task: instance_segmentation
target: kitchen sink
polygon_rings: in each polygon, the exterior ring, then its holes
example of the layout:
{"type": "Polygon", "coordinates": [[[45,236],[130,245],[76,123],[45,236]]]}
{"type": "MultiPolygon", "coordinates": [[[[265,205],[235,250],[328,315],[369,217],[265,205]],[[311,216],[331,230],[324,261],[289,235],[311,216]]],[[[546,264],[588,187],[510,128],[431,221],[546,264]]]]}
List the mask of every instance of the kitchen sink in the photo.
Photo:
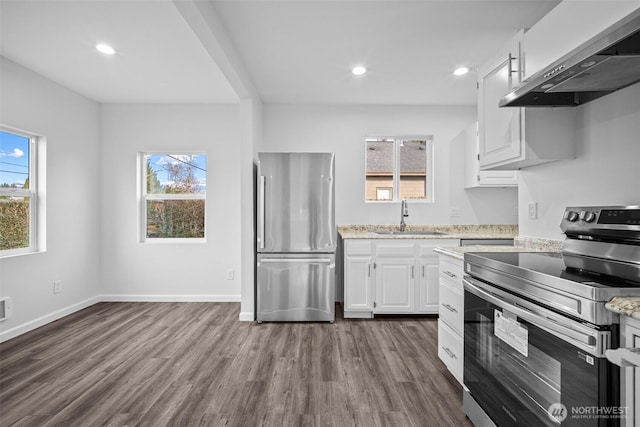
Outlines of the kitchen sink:
{"type": "Polygon", "coordinates": [[[372,233],[380,235],[423,235],[428,236],[445,235],[446,233],[434,231],[396,231],[380,230],[376,230],[372,233]]]}

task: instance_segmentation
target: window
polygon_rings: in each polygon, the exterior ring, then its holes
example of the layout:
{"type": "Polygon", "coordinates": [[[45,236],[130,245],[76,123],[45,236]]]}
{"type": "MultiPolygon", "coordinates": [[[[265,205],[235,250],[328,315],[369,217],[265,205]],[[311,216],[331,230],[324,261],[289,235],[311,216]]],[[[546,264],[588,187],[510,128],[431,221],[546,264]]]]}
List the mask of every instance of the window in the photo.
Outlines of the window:
{"type": "Polygon", "coordinates": [[[142,161],[142,219],[143,225],[142,241],[159,240],[169,240],[173,242],[184,240],[192,241],[203,240],[205,236],[206,167],[206,155],[202,154],[168,153],[145,153],[141,155],[142,161]]]}
{"type": "Polygon", "coordinates": [[[365,201],[398,201],[402,199],[420,200],[429,202],[433,202],[433,185],[432,136],[421,136],[419,137],[378,137],[366,138],[365,142],[366,146],[365,165],[366,174],[365,185],[365,201]]]}
{"type": "Polygon", "coordinates": [[[37,197],[36,160],[36,136],[2,128],[0,132],[0,256],[6,256],[32,252],[36,251],[37,242],[36,235],[38,201],[37,197]]]}

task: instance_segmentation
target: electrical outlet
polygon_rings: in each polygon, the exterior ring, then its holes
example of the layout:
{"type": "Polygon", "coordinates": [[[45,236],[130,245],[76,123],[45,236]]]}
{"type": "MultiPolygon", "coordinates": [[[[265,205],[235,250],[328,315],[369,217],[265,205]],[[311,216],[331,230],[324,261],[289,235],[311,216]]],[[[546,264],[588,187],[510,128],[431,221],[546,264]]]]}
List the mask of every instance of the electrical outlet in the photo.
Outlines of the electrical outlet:
{"type": "Polygon", "coordinates": [[[519,212],[518,210],[518,206],[515,206],[513,210],[513,212],[514,216],[518,216],[519,212]]]}
{"type": "Polygon", "coordinates": [[[226,279],[229,280],[233,280],[234,278],[234,270],[232,269],[228,269],[226,273],[226,279]]]}
{"type": "Polygon", "coordinates": [[[61,293],[62,291],[61,284],[61,280],[55,280],[53,283],[53,292],[54,294],[61,293]]]}
{"type": "Polygon", "coordinates": [[[0,322],[4,321],[8,319],[12,316],[13,307],[12,302],[12,298],[10,297],[3,297],[5,298],[0,298],[0,322]]]}
{"type": "Polygon", "coordinates": [[[532,219],[533,220],[537,219],[537,202],[529,202],[528,205],[528,219],[532,219]]]}
{"type": "Polygon", "coordinates": [[[450,210],[450,216],[453,217],[460,217],[461,213],[461,209],[458,207],[451,207],[450,210]]]}

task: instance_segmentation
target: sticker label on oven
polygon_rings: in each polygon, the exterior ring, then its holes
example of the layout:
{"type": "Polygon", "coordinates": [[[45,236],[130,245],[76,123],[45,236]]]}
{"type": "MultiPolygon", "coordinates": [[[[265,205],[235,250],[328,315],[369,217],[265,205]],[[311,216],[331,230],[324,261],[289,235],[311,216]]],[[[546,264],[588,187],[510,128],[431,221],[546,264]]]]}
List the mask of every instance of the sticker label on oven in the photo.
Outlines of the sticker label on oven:
{"type": "Polygon", "coordinates": [[[515,316],[510,316],[508,312],[504,314],[498,310],[494,310],[494,335],[507,344],[526,357],[528,357],[528,332],[527,328],[523,326],[516,320],[515,316]]]}

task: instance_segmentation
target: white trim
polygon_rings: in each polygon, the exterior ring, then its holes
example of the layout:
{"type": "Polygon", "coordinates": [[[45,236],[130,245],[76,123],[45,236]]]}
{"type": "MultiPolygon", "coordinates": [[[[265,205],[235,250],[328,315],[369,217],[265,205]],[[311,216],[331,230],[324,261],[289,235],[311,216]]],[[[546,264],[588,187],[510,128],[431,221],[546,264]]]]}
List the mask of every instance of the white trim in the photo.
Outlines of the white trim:
{"type": "Polygon", "coordinates": [[[2,332],[0,332],[0,343],[8,340],[48,324],[69,315],[100,302],[100,296],[96,296],[66,307],[51,313],[2,332]]]}
{"type": "Polygon", "coordinates": [[[434,194],[435,190],[434,149],[434,135],[429,135],[426,134],[422,135],[379,136],[365,136],[365,172],[364,176],[365,182],[365,203],[372,203],[389,204],[401,201],[400,186],[401,175],[400,166],[400,142],[406,140],[418,140],[425,141],[426,145],[425,162],[426,171],[425,178],[425,191],[426,197],[421,199],[407,199],[413,203],[435,203],[435,199],[434,194]],[[386,141],[393,144],[392,157],[393,166],[392,177],[392,188],[393,194],[391,199],[379,200],[369,200],[366,198],[367,182],[367,164],[368,142],[374,142],[376,141],[386,141]]]}
{"type": "Polygon", "coordinates": [[[153,241],[165,240],[169,243],[182,243],[193,240],[197,242],[206,242],[207,228],[207,188],[204,192],[192,193],[169,194],[163,193],[157,194],[153,193],[147,194],[147,167],[148,163],[147,156],[158,155],[181,155],[204,156],[205,160],[205,181],[207,177],[206,171],[208,163],[206,151],[192,151],[188,150],[182,151],[154,151],[139,151],[137,155],[138,174],[137,181],[138,187],[137,194],[139,206],[139,227],[138,234],[140,243],[147,243],[153,241]],[[147,201],[154,201],[174,200],[204,200],[204,237],[182,238],[177,239],[164,237],[152,238],[147,237],[147,201]]]}
{"type": "Polygon", "coordinates": [[[205,193],[185,193],[167,194],[160,193],[156,194],[146,194],[145,197],[146,200],[157,200],[161,201],[166,200],[206,200],[206,196],[205,193]]]}
{"type": "Polygon", "coordinates": [[[159,244],[163,245],[168,244],[203,244],[207,243],[206,237],[202,238],[146,238],[146,240],[139,243],[148,244],[159,244]]]}
{"type": "Polygon", "coordinates": [[[29,219],[29,246],[20,248],[0,250],[0,258],[36,253],[40,251],[40,247],[38,245],[40,242],[38,229],[41,222],[40,203],[41,195],[39,189],[41,183],[38,182],[39,178],[39,153],[42,137],[33,133],[3,125],[0,125],[0,131],[24,138],[28,139],[28,172],[27,179],[29,182],[29,188],[25,190],[20,188],[10,189],[0,189],[0,195],[4,196],[24,198],[28,199],[29,205],[28,211],[29,219]]]}
{"type": "Polygon", "coordinates": [[[241,312],[239,315],[239,321],[253,321],[255,320],[253,312],[241,312]]]}
{"type": "Polygon", "coordinates": [[[100,295],[100,301],[103,302],[241,302],[240,295],[146,295],[124,294],[114,294],[110,295],[100,295]]]}

